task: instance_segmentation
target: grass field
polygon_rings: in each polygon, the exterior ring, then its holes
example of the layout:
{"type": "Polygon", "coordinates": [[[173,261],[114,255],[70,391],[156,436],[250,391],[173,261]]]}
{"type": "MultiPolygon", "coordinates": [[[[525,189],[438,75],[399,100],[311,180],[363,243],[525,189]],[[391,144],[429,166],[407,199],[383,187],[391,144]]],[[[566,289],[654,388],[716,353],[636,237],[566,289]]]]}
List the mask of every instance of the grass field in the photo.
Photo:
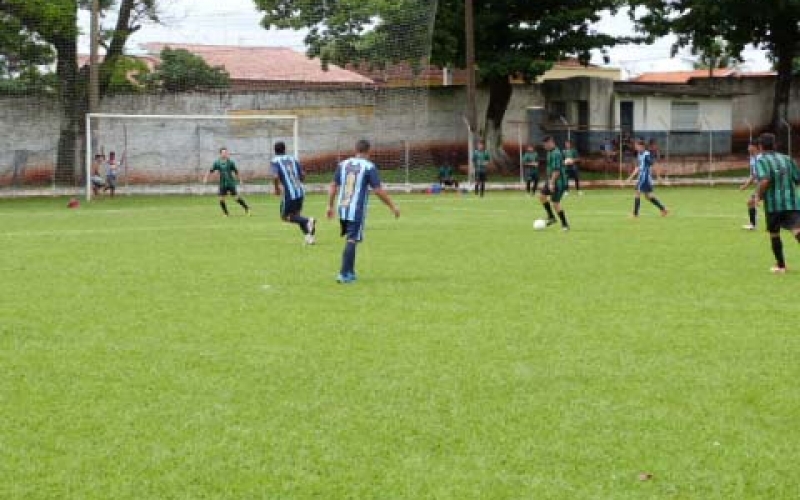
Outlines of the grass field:
{"type": "MultiPolygon", "coordinates": [[[[763,232],[744,232],[746,195],[733,189],[660,189],[673,215],[664,219],[646,202],[640,220],[630,220],[631,190],[594,191],[565,199],[573,231],[532,231],[531,223],[543,210],[521,193],[490,193],[483,199],[453,194],[398,196],[399,221],[374,199],[365,243],[359,248],[357,284],[335,284],[342,245],[335,222],[321,221],[317,246],[304,248],[297,228],[278,222],[275,198],[251,197],[255,215],[247,219],[233,203],[231,219],[222,218],[214,197],[104,198],[70,212],[64,199],[0,199],[0,499],[196,499],[205,498],[326,499],[786,499],[800,496],[800,362],[799,327],[800,247],[785,235],[789,275],[772,276],[769,243],[763,232]]],[[[325,199],[316,195],[307,200],[307,213],[322,216],[325,199]]]]}

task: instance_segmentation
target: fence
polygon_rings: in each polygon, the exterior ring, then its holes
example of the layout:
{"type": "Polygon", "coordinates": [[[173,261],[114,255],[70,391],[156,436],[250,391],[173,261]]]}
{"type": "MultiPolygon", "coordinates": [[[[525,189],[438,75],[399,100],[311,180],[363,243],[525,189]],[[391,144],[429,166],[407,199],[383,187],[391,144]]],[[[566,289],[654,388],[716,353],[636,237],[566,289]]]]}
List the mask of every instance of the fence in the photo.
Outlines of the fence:
{"type": "MultiPolygon", "coordinates": [[[[735,134],[731,131],[714,130],[702,116],[695,130],[671,130],[663,120],[661,129],[631,133],[618,129],[578,127],[562,120],[554,123],[538,124],[521,121],[513,123],[514,134],[506,142],[506,149],[510,157],[518,161],[520,182],[524,177],[521,159],[527,145],[535,145],[540,159],[545,155],[540,143],[543,136],[552,135],[560,147],[569,139],[581,157],[580,170],[585,178],[611,181],[624,179],[636,166],[634,143],[635,139],[643,139],[656,159],[655,174],[664,181],[683,179],[715,183],[734,177],[747,177],[748,164],[746,145],[756,132],[749,126],[747,135],[735,134]]],[[[784,152],[792,153],[792,131],[790,123],[784,123],[784,140],[779,144],[784,152]]]]}

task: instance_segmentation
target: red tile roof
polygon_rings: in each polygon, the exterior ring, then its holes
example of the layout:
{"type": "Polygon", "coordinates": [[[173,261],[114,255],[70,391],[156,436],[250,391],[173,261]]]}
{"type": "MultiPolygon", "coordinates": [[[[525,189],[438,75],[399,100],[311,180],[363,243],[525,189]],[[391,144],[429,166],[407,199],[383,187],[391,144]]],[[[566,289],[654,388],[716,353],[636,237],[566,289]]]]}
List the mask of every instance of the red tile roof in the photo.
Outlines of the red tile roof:
{"type": "Polygon", "coordinates": [[[245,82],[274,84],[285,83],[320,85],[373,86],[373,81],[357,73],[343,69],[334,65],[329,65],[327,70],[323,70],[321,63],[318,59],[310,59],[304,54],[288,48],[274,47],[219,46],[213,45],[180,44],[154,42],[143,45],[150,55],[158,55],[165,46],[174,49],[184,49],[203,58],[210,66],[223,66],[234,82],[245,82]]]}
{"type": "MultiPolygon", "coordinates": [[[[661,72],[656,72],[644,73],[629,81],[639,83],[687,84],[693,79],[702,79],[709,78],[710,73],[708,69],[700,69],[702,70],[661,72]]],[[[758,77],[773,76],[776,74],[771,72],[751,73],[747,73],[732,69],[715,69],[712,75],[716,78],[741,77],[758,77]]]]}

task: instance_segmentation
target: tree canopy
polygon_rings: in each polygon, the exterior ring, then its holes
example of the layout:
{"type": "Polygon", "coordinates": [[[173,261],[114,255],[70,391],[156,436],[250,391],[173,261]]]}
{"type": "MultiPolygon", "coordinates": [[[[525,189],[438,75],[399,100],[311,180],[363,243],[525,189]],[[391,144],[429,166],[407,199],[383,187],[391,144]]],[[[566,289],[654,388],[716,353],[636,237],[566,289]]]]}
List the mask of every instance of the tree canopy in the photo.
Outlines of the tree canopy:
{"type": "Polygon", "coordinates": [[[703,49],[713,46],[720,39],[725,40],[728,52],[738,57],[746,45],[750,44],[767,49],[776,62],[778,76],[773,107],[773,127],[777,128],[780,121],[786,118],[792,75],[793,60],[798,53],[798,39],[800,35],[800,2],[793,0],[782,0],[771,2],[760,0],[630,0],[633,6],[644,6],[644,10],[632,10],[639,27],[652,38],[673,32],[677,37],[675,49],[690,45],[703,49]]]}
{"type": "MultiPolygon", "coordinates": [[[[387,64],[403,60],[415,63],[430,61],[443,66],[465,67],[464,18],[464,0],[322,0],[254,0],[258,8],[265,13],[261,24],[266,28],[307,29],[306,43],[309,56],[340,64],[366,61],[377,64],[387,64]]],[[[475,14],[476,61],[480,84],[489,89],[490,97],[484,130],[488,145],[497,152],[502,139],[500,134],[503,118],[512,94],[511,77],[532,81],[542,75],[553,62],[565,57],[575,57],[587,63],[592,50],[612,45],[620,41],[615,37],[593,31],[591,26],[604,10],[615,11],[628,0],[538,0],[532,3],[513,0],[476,1],[475,14]]]]}
{"type": "Polygon", "coordinates": [[[149,83],[154,86],[170,92],[179,92],[193,90],[206,90],[227,88],[231,84],[228,72],[223,67],[210,67],[202,57],[195,55],[184,49],[172,49],[166,46],[160,53],[161,62],[154,72],[148,76],[149,83]]]}

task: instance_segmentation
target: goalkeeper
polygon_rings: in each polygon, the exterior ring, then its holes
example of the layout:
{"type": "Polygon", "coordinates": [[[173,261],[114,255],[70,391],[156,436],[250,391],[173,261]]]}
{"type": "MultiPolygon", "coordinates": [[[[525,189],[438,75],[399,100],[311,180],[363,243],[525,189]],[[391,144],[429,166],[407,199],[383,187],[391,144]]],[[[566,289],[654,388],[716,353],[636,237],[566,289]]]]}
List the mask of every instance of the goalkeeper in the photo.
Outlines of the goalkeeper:
{"type": "Polygon", "coordinates": [[[225,216],[229,216],[229,213],[226,202],[226,195],[236,196],[237,203],[242,206],[245,211],[246,215],[250,215],[250,211],[249,207],[245,201],[237,191],[237,184],[241,183],[235,162],[229,158],[229,151],[224,147],[219,150],[220,156],[213,164],[209,172],[204,176],[203,183],[206,184],[209,175],[219,171],[219,204],[225,216]]]}

